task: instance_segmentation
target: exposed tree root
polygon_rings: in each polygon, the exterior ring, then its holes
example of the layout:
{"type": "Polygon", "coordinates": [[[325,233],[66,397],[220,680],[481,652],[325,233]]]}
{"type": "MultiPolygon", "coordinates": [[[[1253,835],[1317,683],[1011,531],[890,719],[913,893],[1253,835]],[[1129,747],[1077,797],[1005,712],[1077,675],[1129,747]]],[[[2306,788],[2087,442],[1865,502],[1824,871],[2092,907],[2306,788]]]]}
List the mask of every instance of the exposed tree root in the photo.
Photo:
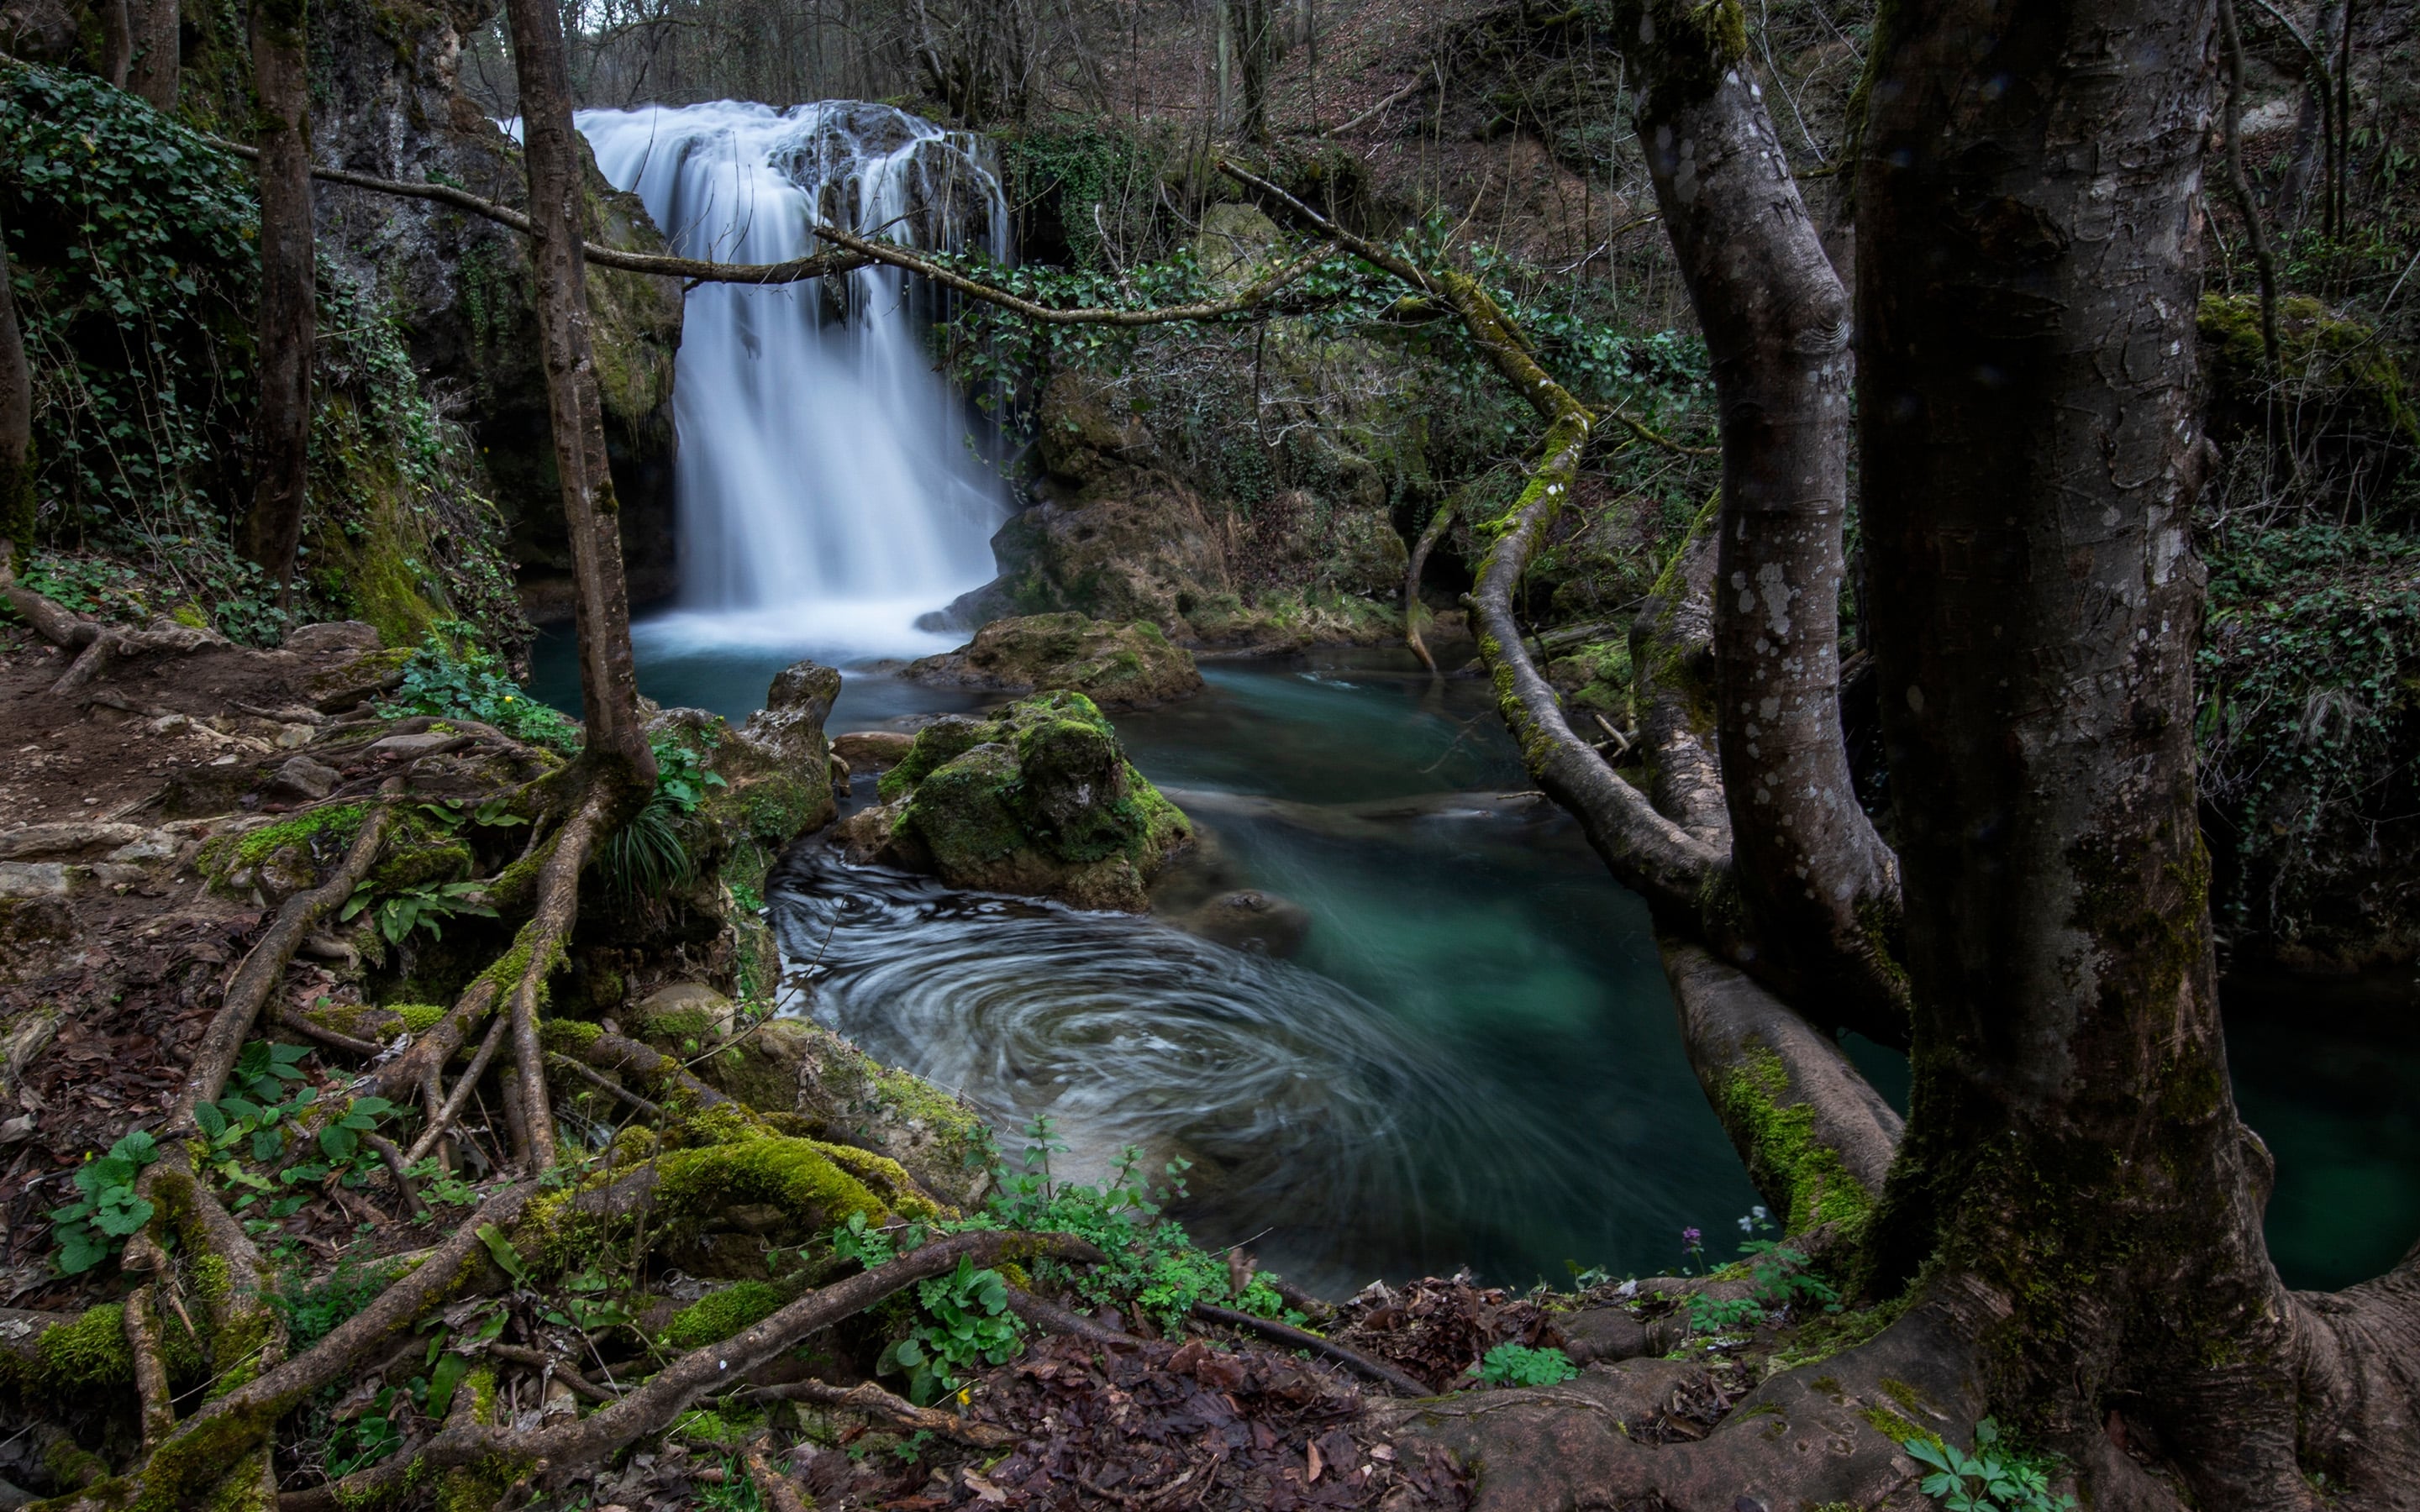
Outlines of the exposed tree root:
{"type": "Polygon", "coordinates": [[[1235,1309],[1198,1303],[1191,1308],[1195,1317],[1226,1327],[1250,1332],[1292,1348],[1306,1350],[1343,1365],[1408,1396],[1421,1396],[1433,1395],[1425,1384],[1391,1365],[1315,1333],[1235,1309]]]}
{"type": "Polygon", "coordinates": [[[271,924],[249,953],[226,991],[221,1008],[195,1048],[179,1102],[164,1125],[172,1135],[192,1130],[195,1106],[218,1098],[266,1001],[275,989],[302,942],[332,912],[343,904],[375,864],[391,819],[388,809],[372,807],[342,862],[324,883],[287,899],[271,924]]]}
{"type": "Polygon", "coordinates": [[[1005,1258],[1045,1258],[1098,1263],[1107,1257],[1088,1243],[1064,1236],[977,1231],[946,1237],[880,1266],[809,1293],[731,1338],[681,1356],[644,1383],[589,1416],[529,1430],[453,1421],[413,1455],[397,1455],[306,1496],[281,1499],[290,1512],[350,1505],[395,1490],[415,1479],[473,1465],[510,1465],[515,1473],[543,1483],[550,1473],[596,1461],[641,1437],[661,1431],[693,1402],[722,1382],[737,1381],[814,1333],[872,1306],[909,1284],[953,1271],[962,1257],[983,1265],[1005,1258]]]}
{"type": "Polygon", "coordinates": [[[538,873],[536,906],[516,943],[524,959],[510,999],[510,1020],[526,1145],[521,1153],[533,1173],[549,1169],[556,1164],[556,1146],[538,1019],[548,980],[559,964],[578,913],[579,878],[610,817],[613,798],[608,784],[592,783],[577,801],[538,873]]]}
{"type": "Polygon", "coordinates": [[[1017,1436],[1001,1428],[970,1421],[948,1412],[918,1407],[868,1381],[847,1389],[812,1381],[759,1388],[749,1394],[751,1400],[793,1400],[857,1412],[908,1431],[928,1431],[980,1449],[998,1450],[1016,1443],[1017,1436]]]}
{"type": "Polygon", "coordinates": [[[1828,1224],[1859,1233],[1871,1208],[1880,1200],[1904,1122],[1844,1057],[1833,1041],[1745,974],[1716,960],[1701,948],[1664,935],[1659,938],[1666,975],[1672,985],[1683,1044],[1703,1088],[1761,1194],[1792,1235],[1828,1224]]]}
{"type": "Polygon", "coordinates": [[[1776,1375],[1740,1400],[1700,1443],[1665,1426],[1676,1393],[1703,1367],[1660,1359],[1631,1359],[1553,1387],[1489,1392],[1409,1404],[1374,1402],[1370,1411],[1405,1438],[1439,1443],[1484,1468],[1474,1506],[1480,1512],[1562,1512],[1566,1509],[1654,1506],[1676,1512],[1731,1512],[1748,1504],[1773,1509],[1831,1504],[1914,1507],[1921,1468],[1900,1445],[1903,1438],[1935,1436],[1959,1443],[1986,1409],[1972,1361],[1975,1322],[1991,1310],[1991,1298],[1968,1289],[1956,1298],[1918,1305],[1871,1341],[1848,1353],[1776,1375]]]}

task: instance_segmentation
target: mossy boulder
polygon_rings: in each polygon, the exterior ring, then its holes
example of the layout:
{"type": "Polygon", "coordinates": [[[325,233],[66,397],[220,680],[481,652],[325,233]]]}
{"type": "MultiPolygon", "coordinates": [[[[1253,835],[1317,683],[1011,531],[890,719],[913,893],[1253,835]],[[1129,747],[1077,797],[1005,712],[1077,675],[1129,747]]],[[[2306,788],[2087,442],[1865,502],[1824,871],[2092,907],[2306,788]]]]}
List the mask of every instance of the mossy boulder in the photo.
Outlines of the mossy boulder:
{"type": "Polygon", "coordinates": [[[950,1206],[969,1211],[981,1201],[988,1183],[988,1137],[973,1110],[949,1093],[904,1071],[885,1067],[845,1038],[806,1019],[782,1018],[761,1025],[693,1067],[700,1076],[760,1113],[795,1116],[799,1132],[830,1142],[858,1146],[897,1162],[921,1188],[950,1206]]]}
{"type": "Polygon", "coordinates": [[[2197,334],[2209,394],[2210,429],[2217,439],[2289,448],[2293,455],[2277,458],[2280,472],[2299,478],[2316,499],[2352,494],[2350,513],[2377,517],[2406,495],[2396,486],[2420,456],[2420,415],[2392,347],[2373,327],[2340,316],[2311,296],[2290,296],[2277,301],[2278,372],[2270,371],[2257,295],[2205,294],[2197,311],[2197,334]]]}
{"type": "Polygon", "coordinates": [[[985,625],[965,648],[910,663],[902,675],[924,684],[1023,692],[1061,688],[1083,693],[1101,708],[1114,710],[1147,707],[1193,696],[1204,686],[1190,654],[1170,642],[1156,625],[1145,620],[1112,625],[1073,612],[1001,619],[985,625]]]}
{"type": "Polygon", "coordinates": [[[844,832],[852,855],[931,872],[954,887],[1054,898],[1079,907],[1144,912],[1147,886],[1173,854],[1192,841],[1191,823],[1125,759],[1112,726],[1081,693],[1055,691],[1018,701],[987,718],[946,717],[921,730],[906,759],[880,779],[884,806],[854,816],[844,832]]]}

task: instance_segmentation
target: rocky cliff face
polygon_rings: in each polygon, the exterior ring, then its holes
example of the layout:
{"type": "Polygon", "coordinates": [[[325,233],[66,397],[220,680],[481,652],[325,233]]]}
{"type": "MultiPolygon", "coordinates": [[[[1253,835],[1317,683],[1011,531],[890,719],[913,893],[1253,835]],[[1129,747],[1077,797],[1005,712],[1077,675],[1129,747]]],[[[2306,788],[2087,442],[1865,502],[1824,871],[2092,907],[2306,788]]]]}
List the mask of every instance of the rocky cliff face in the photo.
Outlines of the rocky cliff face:
{"type": "MultiPolygon", "coordinates": [[[[504,227],[435,204],[320,183],[317,193],[322,252],[399,312],[411,355],[431,388],[473,430],[520,562],[523,603],[534,620],[569,616],[568,552],[560,517],[527,254],[520,237],[504,227]]],[[[313,128],[316,161],[380,177],[451,182],[503,204],[523,204],[526,189],[516,146],[457,90],[463,39],[493,17],[494,0],[425,6],[411,0],[330,0],[315,11],[313,128]]],[[[682,294],[675,281],[594,268],[587,278],[597,364],[633,601],[667,596],[677,582],[673,543],[673,365],[681,332],[682,294]]],[[[614,191],[590,168],[591,239],[636,250],[661,251],[662,240],[636,198],[614,191]]]]}

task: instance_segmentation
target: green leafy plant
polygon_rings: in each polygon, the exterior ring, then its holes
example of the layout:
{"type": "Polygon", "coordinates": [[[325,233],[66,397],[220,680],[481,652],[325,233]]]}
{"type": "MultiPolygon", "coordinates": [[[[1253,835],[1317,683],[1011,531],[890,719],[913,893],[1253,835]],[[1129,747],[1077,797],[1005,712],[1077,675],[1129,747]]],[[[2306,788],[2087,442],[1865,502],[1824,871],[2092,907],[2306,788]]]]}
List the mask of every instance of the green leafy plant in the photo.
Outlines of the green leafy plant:
{"type": "Polygon", "coordinates": [[[975,1267],[970,1257],[962,1257],[954,1273],[918,1283],[917,1293],[922,1318],[881,1356],[880,1367],[899,1370],[908,1377],[910,1400],[923,1406],[959,1386],[959,1373],[985,1364],[997,1365],[1015,1357],[1022,1348],[1023,1323],[1008,1309],[1006,1283],[995,1270],[975,1267]]]}
{"type": "Polygon", "coordinates": [[[517,740],[566,753],[579,749],[582,733],[578,724],[536,699],[512,678],[503,659],[473,643],[476,627],[461,621],[440,621],[404,666],[404,681],[393,700],[380,708],[389,717],[415,715],[473,719],[494,726],[517,740]]]}
{"type": "Polygon", "coordinates": [[[1030,1123],[1020,1170],[994,1165],[994,1194],[983,1219],[993,1226],[1030,1231],[1072,1233],[1092,1242],[1110,1257],[1107,1265],[1064,1272],[1053,1262],[1040,1262],[1044,1274],[1063,1279],[1087,1301],[1149,1313],[1165,1331],[1179,1329],[1196,1303],[1212,1303],[1300,1324],[1303,1316],[1287,1310],[1268,1273],[1256,1273],[1239,1296],[1234,1295],[1226,1260],[1197,1246],[1181,1225],[1164,1214],[1165,1202],[1183,1196],[1186,1161],[1172,1161],[1166,1169],[1167,1184],[1155,1191],[1137,1175],[1141,1152],[1129,1146],[1104,1186],[1057,1181],[1050,1173],[1049,1159],[1064,1149],[1046,1115],[1030,1123]]]}
{"type": "Polygon", "coordinates": [[[1770,1315],[1807,1304],[1831,1313],[1839,1311],[1838,1288],[1806,1268],[1808,1257],[1774,1240],[1752,1237],[1775,1231],[1766,1209],[1760,1205],[1738,1221],[1742,1233],[1752,1236],[1741,1241],[1740,1253],[1749,1263],[1750,1294],[1745,1298],[1718,1299],[1698,1292],[1688,1302],[1692,1333],[1711,1335],[1757,1326],[1770,1315]]]}
{"type": "Polygon", "coordinates": [[[2077,1505],[2071,1495],[2054,1496],[2049,1486],[2049,1469],[2045,1464],[2015,1452],[2004,1443],[1994,1419],[1984,1418],[1976,1425],[1974,1452],[1970,1455],[1947,1443],[1924,1438],[1905,1439],[1900,1446],[1914,1458],[1934,1471],[1921,1481],[1920,1489],[1950,1512],[2067,1512],[2077,1505]]]}
{"type": "Polygon", "coordinates": [[[675,738],[659,735],[650,741],[658,764],[658,782],[647,803],[600,847],[599,862],[610,886],[627,899],[656,897],[688,885],[696,876],[686,822],[701,805],[708,789],[726,785],[723,778],[708,769],[701,753],[675,738]]]}
{"type": "Polygon", "coordinates": [[[95,1268],[119,1250],[127,1238],[141,1229],[153,1214],[154,1206],[134,1189],[142,1169],[158,1158],[157,1143],[150,1134],[136,1130],[121,1137],[103,1157],[87,1161],[72,1178],[80,1195],[78,1200],[49,1211],[59,1249],[54,1260],[59,1274],[79,1274],[95,1268]]]}
{"type": "Polygon", "coordinates": [[[416,929],[426,927],[433,937],[442,938],[441,920],[459,915],[497,918],[499,912],[485,901],[485,885],[475,882],[453,882],[404,889],[379,899],[377,883],[367,880],[358,886],[340,913],[340,919],[348,922],[376,903],[375,921],[381,936],[390,944],[400,944],[416,929]]]}
{"type": "Polygon", "coordinates": [[[1560,1350],[1528,1347],[1514,1341],[1505,1341],[1487,1350],[1477,1368],[1484,1383],[1493,1386],[1545,1386],[1572,1379],[1581,1372],[1560,1350]]]}

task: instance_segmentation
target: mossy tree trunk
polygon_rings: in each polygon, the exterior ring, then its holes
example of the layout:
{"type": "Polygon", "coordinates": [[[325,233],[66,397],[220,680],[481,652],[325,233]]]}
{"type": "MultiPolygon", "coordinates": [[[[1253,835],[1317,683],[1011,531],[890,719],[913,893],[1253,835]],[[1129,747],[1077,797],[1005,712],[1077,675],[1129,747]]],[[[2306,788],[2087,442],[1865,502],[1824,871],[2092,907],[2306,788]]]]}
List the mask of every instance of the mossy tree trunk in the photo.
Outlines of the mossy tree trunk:
{"type": "Polygon", "coordinates": [[[0,568],[13,568],[10,553],[31,554],[37,503],[33,466],[31,378],[14,301],[10,260],[8,255],[5,225],[0,225],[0,568]]]}
{"type": "MultiPolygon", "coordinates": [[[[1936,1298],[1962,1288],[1988,1397],[2040,1439],[2086,1462],[2114,1436],[2155,1449],[2208,1508],[2317,1506],[2298,1428],[2312,1401],[2342,1389],[2298,1368],[2298,1334],[2320,1326],[2286,1291],[2266,1253],[2260,1223],[2273,1165],[2235,1111],[2223,1045],[2195,785],[2193,662],[2204,582],[2191,546],[2192,512],[2207,469],[2195,373],[2205,144],[2213,98],[2213,1],[2123,0],[2101,8],[1927,0],[1892,10],[1858,167],[1861,415],[1874,639],[1900,839],[1915,1013],[1912,1113],[1871,1243],[1882,1282],[1925,1273],[1936,1298]]],[[[2362,1445],[2370,1474],[2410,1472],[2410,1381],[2399,1386],[2402,1431],[2362,1445]]]]}
{"type": "Polygon", "coordinates": [[[256,326],[261,389],[253,433],[254,495],[244,532],[246,554],[279,585],[281,602],[288,602],[307,498],[307,471],[316,308],[315,247],[308,130],[307,0],[253,0],[250,27],[258,117],[261,279],[256,326]]]}

